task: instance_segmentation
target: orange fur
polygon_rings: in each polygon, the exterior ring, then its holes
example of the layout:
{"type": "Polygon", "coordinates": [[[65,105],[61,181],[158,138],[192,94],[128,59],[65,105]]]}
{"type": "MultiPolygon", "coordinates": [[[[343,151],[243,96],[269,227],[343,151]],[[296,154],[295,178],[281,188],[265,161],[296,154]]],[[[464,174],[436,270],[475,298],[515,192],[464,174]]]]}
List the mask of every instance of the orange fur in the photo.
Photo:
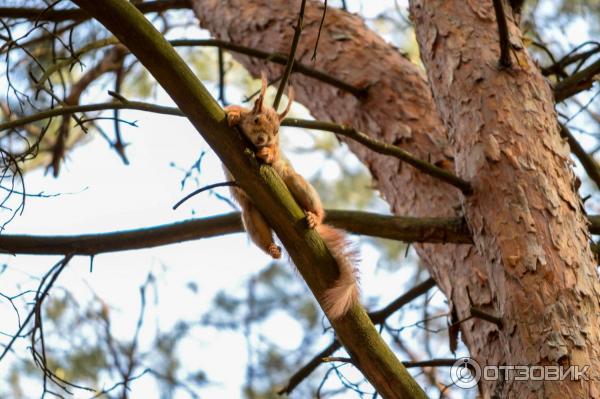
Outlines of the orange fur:
{"type": "MultiPolygon", "coordinates": [[[[280,115],[273,108],[263,104],[267,85],[266,77],[263,75],[261,92],[254,104],[253,108],[249,109],[234,105],[226,108],[228,123],[232,126],[238,126],[249,141],[254,145],[257,158],[272,166],[276,172],[280,176],[295,199],[305,212],[308,227],[316,230],[320,234],[339,267],[339,276],[332,286],[324,292],[322,299],[323,309],[332,321],[341,317],[360,299],[356,275],[357,252],[350,247],[344,232],[322,223],[324,216],[324,210],[317,192],[302,176],[296,173],[291,165],[281,155],[279,147],[279,123],[289,111],[293,97],[293,91],[290,86],[288,106],[280,115]]],[[[280,249],[273,241],[272,231],[266,220],[242,190],[233,186],[230,191],[241,207],[243,224],[252,241],[265,252],[275,258],[279,258],[281,254],[280,249]]],[[[227,178],[233,179],[229,171],[224,167],[227,178]]]]}

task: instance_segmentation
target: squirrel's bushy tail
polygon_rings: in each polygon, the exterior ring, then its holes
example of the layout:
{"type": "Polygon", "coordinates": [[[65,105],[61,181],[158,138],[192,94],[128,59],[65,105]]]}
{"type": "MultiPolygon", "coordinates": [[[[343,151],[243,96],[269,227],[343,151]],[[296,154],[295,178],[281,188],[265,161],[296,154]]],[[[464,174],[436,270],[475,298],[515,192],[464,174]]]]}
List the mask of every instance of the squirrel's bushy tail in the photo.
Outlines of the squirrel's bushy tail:
{"type": "Polygon", "coordinates": [[[323,297],[323,305],[326,315],[331,319],[337,319],[344,315],[359,299],[359,294],[357,272],[358,253],[349,242],[343,232],[328,225],[323,224],[316,227],[319,234],[320,234],[338,265],[339,269],[339,276],[332,287],[326,290],[323,297]]]}

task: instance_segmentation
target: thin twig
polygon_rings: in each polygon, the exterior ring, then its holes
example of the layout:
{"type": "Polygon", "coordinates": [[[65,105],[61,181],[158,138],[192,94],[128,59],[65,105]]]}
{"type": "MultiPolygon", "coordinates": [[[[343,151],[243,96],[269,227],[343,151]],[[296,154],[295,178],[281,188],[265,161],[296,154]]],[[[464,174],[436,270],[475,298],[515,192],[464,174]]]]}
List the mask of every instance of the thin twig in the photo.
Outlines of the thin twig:
{"type": "Polygon", "coordinates": [[[500,55],[499,64],[503,67],[507,68],[511,67],[512,63],[510,55],[510,46],[509,33],[507,21],[502,2],[502,0],[493,0],[494,10],[495,10],[499,36],[500,50],[500,55]]]}
{"type": "Polygon", "coordinates": [[[317,60],[316,59],[318,46],[321,34],[325,19],[327,10],[327,0],[325,0],[324,3],[323,8],[324,6],[323,14],[320,23],[318,31],[316,40],[315,45],[311,59],[313,61],[317,60]]]}
{"type": "Polygon", "coordinates": [[[237,186],[237,183],[234,181],[225,181],[227,182],[223,182],[211,184],[200,188],[187,195],[176,203],[171,209],[175,210],[186,201],[196,195],[208,190],[219,187],[232,186],[237,186]]]}
{"type": "Polygon", "coordinates": [[[556,103],[563,101],[568,98],[590,88],[593,84],[595,76],[600,73],[600,59],[599,59],[584,69],[557,83],[554,87],[554,94],[556,103]]]}
{"type": "Polygon", "coordinates": [[[10,340],[8,344],[6,344],[3,351],[0,355],[0,362],[10,350],[16,339],[20,337],[22,332],[32,318],[36,313],[44,300],[47,296],[49,291],[64,268],[74,255],[68,254],[51,268],[47,276],[43,278],[38,289],[39,295],[35,295],[37,299],[33,309],[30,312],[17,331],[10,340]],[[44,286],[47,277],[50,277],[49,283],[44,286]]]}
{"type": "MultiPolygon", "coordinates": [[[[86,20],[92,17],[83,10],[78,8],[54,10],[45,11],[45,9],[39,8],[4,7],[0,9],[0,18],[24,19],[38,21],[48,21],[57,22],[67,20],[86,20]]],[[[140,12],[144,13],[159,12],[167,10],[180,9],[187,9],[191,8],[189,0],[159,0],[136,3],[134,4],[140,12]]]]}
{"type": "Polygon", "coordinates": [[[303,27],[303,23],[306,0],[301,0],[301,5],[293,38],[291,46],[289,55],[287,61],[273,104],[273,108],[277,109],[288,81],[294,65],[296,51],[303,27]]]}

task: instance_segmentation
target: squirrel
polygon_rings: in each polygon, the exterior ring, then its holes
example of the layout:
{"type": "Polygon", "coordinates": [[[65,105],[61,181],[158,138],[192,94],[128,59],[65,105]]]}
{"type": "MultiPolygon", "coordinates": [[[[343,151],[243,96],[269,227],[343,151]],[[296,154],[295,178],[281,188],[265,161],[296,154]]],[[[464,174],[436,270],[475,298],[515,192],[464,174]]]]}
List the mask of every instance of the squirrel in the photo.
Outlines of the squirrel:
{"type": "MultiPolygon", "coordinates": [[[[251,109],[235,105],[225,107],[228,125],[232,127],[237,126],[256,149],[255,154],[258,159],[274,168],[305,213],[308,227],[317,231],[321,236],[339,268],[339,276],[332,287],[327,289],[322,298],[323,308],[327,316],[333,320],[340,318],[359,300],[359,293],[356,272],[357,252],[351,248],[344,232],[322,223],[325,216],[325,212],[318,193],[302,176],[295,172],[292,166],[281,154],[279,143],[279,131],[280,123],[289,111],[293,100],[293,90],[290,85],[287,108],[279,115],[274,108],[264,105],[264,98],[267,87],[267,80],[263,73],[261,90],[251,109]]],[[[246,231],[255,244],[274,259],[281,258],[281,248],[274,243],[271,227],[246,194],[240,188],[233,186],[230,189],[232,195],[242,209],[242,220],[246,231]]],[[[232,173],[223,165],[228,180],[233,180],[232,173]]]]}

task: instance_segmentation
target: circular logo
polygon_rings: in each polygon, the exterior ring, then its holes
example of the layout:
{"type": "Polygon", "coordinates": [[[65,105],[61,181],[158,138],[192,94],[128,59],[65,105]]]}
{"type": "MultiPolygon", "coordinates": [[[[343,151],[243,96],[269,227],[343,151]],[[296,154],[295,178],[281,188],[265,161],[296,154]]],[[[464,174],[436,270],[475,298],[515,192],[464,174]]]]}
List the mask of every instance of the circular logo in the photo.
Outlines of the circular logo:
{"type": "Polygon", "coordinates": [[[481,377],[481,369],[479,365],[474,359],[464,357],[466,358],[460,358],[455,362],[451,368],[450,373],[451,378],[454,384],[460,388],[465,389],[472,388],[476,386],[481,377]]]}

